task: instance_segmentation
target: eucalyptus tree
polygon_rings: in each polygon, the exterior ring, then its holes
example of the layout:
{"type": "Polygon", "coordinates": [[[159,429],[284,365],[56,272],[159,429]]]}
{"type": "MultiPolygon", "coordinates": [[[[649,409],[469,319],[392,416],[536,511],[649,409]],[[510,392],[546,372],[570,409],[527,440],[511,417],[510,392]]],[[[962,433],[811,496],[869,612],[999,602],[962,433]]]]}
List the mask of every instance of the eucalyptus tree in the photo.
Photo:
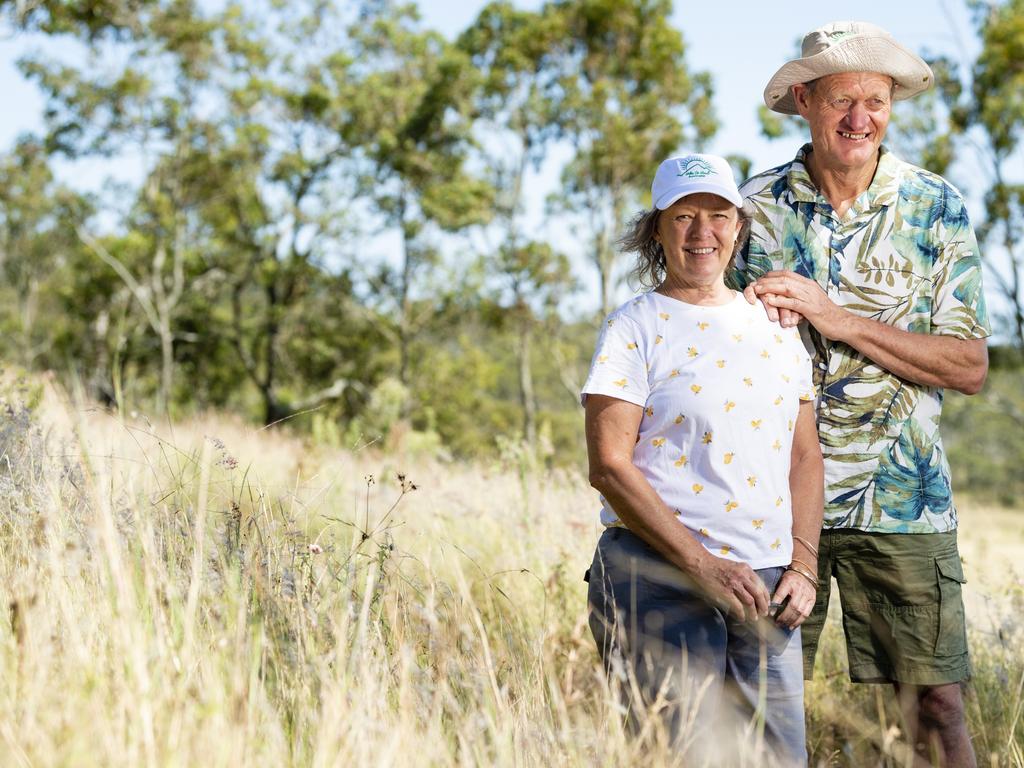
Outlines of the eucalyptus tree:
{"type": "Polygon", "coordinates": [[[147,7],[156,5],[158,0],[0,0],[0,10],[17,29],[37,31],[52,35],[69,34],[83,37],[92,40],[106,36],[117,35],[138,27],[140,16],[147,7]]]}
{"type": "Polygon", "coordinates": [[[523,434],[531,450],[537,447],[537,408],[532,361],[534,340],[545,316],[553,314],[561,297],[574,286],[568,259],[548,243],[535,241],[536,222],[528,223],[523,213],[530,195],[528,171],[539,171],[557,134],[558,57],[564,32],[563,15],[550,5],[537,12],[517,9],[510,2],[501,1],[488,4],[456,43],[469,55],[479,75],[475,97],[477,131],[481,136],[481,161],[495,190],[494,216],[486,232],[498,241],[490,250],[487,266],[502,312],[492,315],[500,324],[513,326],[523,434]]]}
{"type": "Polygon", "coordinates": [[[617,252],[615,242],[632,209],[642,204],[657,164],[676,150],[699,150],[718,128],[713,110],[711,77],[705,72],[692,72],[687,65],[683,36],[670,22],[671,0],[552,0],[551,5],[564,19],[557,113],[560,135],[571,144],[575,154],[563,172],[563,193],[556,198],[557,207],[578,226],[573,230],[598,271],[601,312],[608,313],[613,307],[617,252]]]}
{"type": "Polygon", "coordinates": [[[170,404],[174,379],[175,316],[187,283],[185,259],[199,248],[190,220],[198,203],[194,188],[186,188],[180,169],[188,163],[206,124],[198,106],[216,63],[215,25],[187,2],[55,5],[38,25],[46,32],[80,34],[84,45],[78,56],[46,58],[39,54],[20,61],[23,72],[38,83],[45,97],[46,148],[52,153],[76,159],[92,155],[113,156],[128,153],[142,161],[146,176],[130,212],[119,208],[120,201],[108,201],[106,213],[116,221],[120,232],[100,234],[81,224],[75,230],[94,255],[115,273],[136,303],[143,323],[158,338],[160,351],[159,406],[170,404]],[[132,215],[145,229],[129,248],[115,247],[111,242],[133,228],[132,215]],[[106,26],[101,25],[99,14],[107,11],[106,26]]]}
{"type": "MultiPolygon", "coordinates": [[[[344,391],[354,375],[352,363],[339,355],[332,366],[318,366],[319,380],[305,380],[286,357],[291,338],[304,335],[303,298],[316,281],[333,279],[344,256],[338,245],[346,231],[351,194],[343,167],[353,153],[346,134],[352,57],[346,47],[347,12],[316,1],[283,5],[272,0],[230,4],[214,12],[191,0],[128,3],[136,14],[109,36],[94,35],[91,26],[80,31],[86,54],[71,61],[37,58],[22,62],[23,71],[38,82],[46,98],[46,146],[53,152],[75,157],[94,155],[140,157],[146,175],[128,212],[112,201],[108,209],[119,221],[112,233],[81,231],[82,238],[134,296],[142,325],[150,327],[161,343],[161,400],[168,400],[180,343],[210,335],[229,350],[240,377],[256,389],[266,422],[289,416],[295,405],[313,406],[344,391]],[[134,233],[134,249],[112,248],[112,239],[134,233]]],[[[338,295],[334,308],[346,312],[352,297],[338,295]]]]}
{"type": "Polygon", "coordinates": [[[381,268],[374,283],[384,316],[390,318],[398,354],[398,379],[405,386],[412,380],[412,342],[427,327],[437,308],[435,299],[426,292],[431,270],[439,262],[438,231],[457,231],[490,218],[491,187],[468,171],[467,158],[473,145],[471,106],[474,73],[467,55],[435,32],[422,29],[416,7],[382,0],[365,3],[349,32],[353,62],[348,74],[351,95],[344,134],[352,144],[360,183],[360,196],[386,232],[397,236],[397,257],[381,268]]]}
{"type": "Polygon", "coordinates": [[[59,298],[58,284],[80,247],[75,231],[93,212],[88,196],[70,189],[55,178],[44,149],[37,141],[23,137],[10,152],[0,158],[0,318],[0,336],[3,340],[3,356],[30,368],[37,364],[52,366],[55,362],[52,341],[61,320],[62,309],[59,298]]]}
{"type": "Polygon", "coordinates": [[[1002,3],[969,2],[975,13],[982,46],[981,52],[971,67],[968,86],[961,91],[954,86],[946,90],[951,107],[952,124],[957,132],[980,137],[980,153],[982,165],[987,174],[985,197],[986,221],[977,229],[981,241],[999,246],[1006,261],[1001,267],[993,257],[988,257],[989,274],[1011,314],[1011,337],[1018,348],[1024,351],[1024,175],[1019,171],[1024,133],[1024,25],[1024,0],[1008,0],[1002,3]]]}

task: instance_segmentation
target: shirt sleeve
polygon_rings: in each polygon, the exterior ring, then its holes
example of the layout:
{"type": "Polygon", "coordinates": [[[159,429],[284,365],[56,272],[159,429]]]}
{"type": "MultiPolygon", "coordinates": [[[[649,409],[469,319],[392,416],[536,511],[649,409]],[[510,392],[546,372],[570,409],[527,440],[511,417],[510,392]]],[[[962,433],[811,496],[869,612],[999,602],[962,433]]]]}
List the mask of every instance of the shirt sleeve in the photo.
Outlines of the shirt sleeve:
{"type": "Polygon", "coordinates": [[[796,350],[797,369],[797,375],[795,379],[799,400],[803,402],[815,401],[816,393],[813,378],[813,363],[809,352],[798,329],[792,329],[794,336],[794,346],[796,350]]]}
{"type": "Polygon", "coordinates": [[[649,392],[649,386],[645,355],[646,348],[640,328],[633,320],[620,314],[613,314],[606,319],[599,338],[588,376],[581,393],[581,403],[585,404],[587,394],[606,395],[641,406],[645,406],[649,392]]]}
{"type": "Polygon", "coordinates": [[[746,243],[736,254],[733,267],[726,272],[726,282],[728,286],[736,290],[742,290],[749,284],[768,272],[773,270],[775,266],[765,250],[763,240],[767,235],[763,228],[752,222],[750,233],[746,243]]]}
{"type": "Polygon", "coordinates": [[[939,258],[935,266],[931,322],[931,333],[966,339],[985,338],[992,334],[982,287],[982,267],[978,245],[963,200],[957,192],[950,188],[941,219],[936,223],[941,237],[939,258]]]}

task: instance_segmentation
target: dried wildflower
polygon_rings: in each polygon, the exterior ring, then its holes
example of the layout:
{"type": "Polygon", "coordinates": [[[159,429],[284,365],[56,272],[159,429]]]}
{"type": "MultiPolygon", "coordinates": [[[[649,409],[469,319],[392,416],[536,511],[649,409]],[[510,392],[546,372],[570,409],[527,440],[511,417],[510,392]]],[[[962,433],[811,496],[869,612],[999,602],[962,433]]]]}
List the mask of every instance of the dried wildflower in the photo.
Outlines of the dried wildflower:
{"type": "Polygon", "coordinates": [[[222,458],[217,461],[216,464],[230,470],[237,468],[238,463],[237,459],[230,455],[225,454],[222,458]]]}

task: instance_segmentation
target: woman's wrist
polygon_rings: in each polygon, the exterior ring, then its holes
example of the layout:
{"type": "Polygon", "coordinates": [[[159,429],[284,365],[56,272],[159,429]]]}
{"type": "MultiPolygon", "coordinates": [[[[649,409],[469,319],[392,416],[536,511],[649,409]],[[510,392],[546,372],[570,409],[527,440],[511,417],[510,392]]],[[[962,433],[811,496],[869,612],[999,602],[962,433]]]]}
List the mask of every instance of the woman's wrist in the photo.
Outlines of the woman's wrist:
{"type": "Polygon", "coordinates": [[[819,585],[819,581],[816,575],[802,566],[791,563],[790,565],[786,567],[786,572],[792,572],[797,574],[802,577],[812,585],[816,590],[819,585]]]}

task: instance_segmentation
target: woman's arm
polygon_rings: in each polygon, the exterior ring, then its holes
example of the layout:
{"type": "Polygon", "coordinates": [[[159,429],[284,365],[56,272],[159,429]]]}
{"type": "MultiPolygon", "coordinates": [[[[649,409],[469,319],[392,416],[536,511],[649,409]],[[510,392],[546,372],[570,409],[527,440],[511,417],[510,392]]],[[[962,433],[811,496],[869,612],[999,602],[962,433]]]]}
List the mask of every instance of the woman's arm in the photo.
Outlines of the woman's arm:
{"type": "MultiPolygon", "coordinates": [[[[790,473],[790,487],[792,503],[794,550],[792,567],[817,578],[817,549],[823,517],[824,493],[823,463],[815,420],[813,402],[803,402],[800,406],[794,433],[790,473]]],[[[786,570],[771,600],[781,603],[788,596],[789,602],[785,609],[776,619],[778,623],[791,628],[799,626],[809,615],[815,603],[816,591],[810,579],[793,570],[786,570]]]]}
{"type": "Polygon", "coordinates": [[[766,614],[768,609],[768,593],[760,579],[749,566],[713,556],[689,533],[631,460],[643,412],[640,406],[608,396],[591,394],[586,399],[586,427],[591,485],[603,495],[626,526],[673,564],[696,581],[711,599],[734,615],[749,621],[766,614]]]}

